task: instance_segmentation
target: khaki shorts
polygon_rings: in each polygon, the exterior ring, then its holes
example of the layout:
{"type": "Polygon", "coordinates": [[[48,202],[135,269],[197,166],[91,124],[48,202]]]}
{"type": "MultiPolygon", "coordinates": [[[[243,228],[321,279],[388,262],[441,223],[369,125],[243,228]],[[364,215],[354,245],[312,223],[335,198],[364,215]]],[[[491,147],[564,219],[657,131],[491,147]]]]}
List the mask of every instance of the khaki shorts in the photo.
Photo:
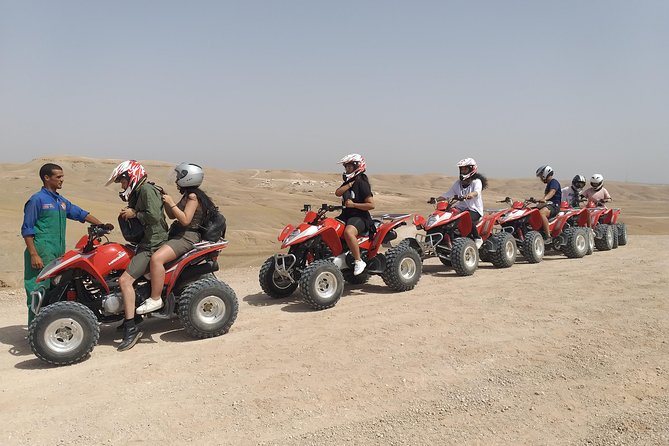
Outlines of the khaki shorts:
{"type": "Polygon", "coordinates": [[[199,233],[194,231],[186,231],[184,234],[176,238],[168,240],[165,244],[171,248],[174,252],[176,254],[176,258],[178,258],[184,254],[192,249],[194,244],[201,241],[201,237],[199,233]]]}
{"type": "Polygon", "coordinates": [[[132,259],[126,270],[127,273],[135,279],[137,279],[146,274],[149,268],[150,262],[150,258],[152,254],[150,251],[138,251],[132,259]]]}

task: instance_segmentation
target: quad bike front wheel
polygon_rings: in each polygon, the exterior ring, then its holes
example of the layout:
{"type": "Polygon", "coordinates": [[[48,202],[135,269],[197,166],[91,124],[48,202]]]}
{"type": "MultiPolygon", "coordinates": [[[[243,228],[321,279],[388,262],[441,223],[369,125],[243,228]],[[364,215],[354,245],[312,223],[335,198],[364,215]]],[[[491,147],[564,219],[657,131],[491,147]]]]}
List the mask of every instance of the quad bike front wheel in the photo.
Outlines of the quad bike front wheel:
{"type": "Polygon", "coordinates": [[[562,248],[563,253],[569,258],[581,258],[585,256],[588,249],[588,235],[585,228],[577,227],[572,227],[565,230],[563,235],[566,241],[564,246],[562,248]]]}
{"type": "Polygon", "coordinates": [[[238,301],[235,293],[227,284],[214,278],[204,278],[189,284],[182,292],[178,302],[178,314],[186,332],[196,338],[211,338],[227,333],[237,317],[238,311],[238,301]]]}
{"type": "Polygon", "coordinates": [[[586,228],[587,238],[587,246],[586,255],[590,255],[593,254],[595,247],[595,238],[594,231],[590,228],[586,228]]]}
{"type": "Polygon", "coordinates": [[[628,237],[626,224],[622,223],[618,223],[614,226],[616,226],[618,235],[618,246],[622,246],[626,245],[628,241],[628,237]]]}
{"type": "Polygon", "coordinates": [[[29,343],[34,354],[43,361],[55,365],[68,365],[80,362],[89,356],[99,339],[100,329],[96,316],[90,309],[81,303],[69,301],[56,302],[41,309],[29,327],[29,343]]]}
{"type": "Polygon", "coordinates": [[[312,308],[316,310],[321,310],[334,307],[343,293],[344,279],[342,273],[333,262],[326,260],[316,260],[305,269],[301,276],[299,284],[300,291],[304,302],[312,308]]]}
{"type": "Polygon", "coordinates": [[[413,289],[420,279],[422,272],[422,262],[420,256],[417,251],[407,244],[399,245],[386,251],[386,268],[382,274],[382,278],[385,284],[391,289],[395,291],[407,291],[413,289]]]}
{"type": "Polygon", "coordinates": [[[545,251],[545,247],[542,235],[537,231],[530,231],[525,234],[525,239],[522,244],[522,253],[525,259],[530,263],[538,263],[542,261],[545,251]]]}
{"type": "Polygon", "coordinates": [[[507,268],[512,266],[515,262],[517,254],[517,249],[514,237],[509,232],[500,232],[492,236],[492,241],[495,248],[494,252],[490,253],[490,259],[493,265],[498,268],[507,268]]]}
{"type": "Polygon", "coordinates": [[[613,239],[614,235],[612,226],[607,224],[599,224],[596,226],[595,233],[596,237],[595,242],[595,247],[600,251],[607,251],[612,249],[614,241],[613,239]]]}
{"type": "Polygon", "coordinates": [[[290,279],[280,274],[276,270],[276,263],[273,255],[265,261],[261,267],[259,274],[259,280],[262,290],[269,296],[276,299],[288,297],[298,288],[298,282],[290,279]]]}
{"type": "Polygon", "coordinates": [[[478,256],[478,250],[474,241],[467,237],[458,237],[453,243],[453,247],[451,253],[451,264],[457,275],[464,276],[468,276],[474,274],[478,266],[479,259],[478,256]]]}

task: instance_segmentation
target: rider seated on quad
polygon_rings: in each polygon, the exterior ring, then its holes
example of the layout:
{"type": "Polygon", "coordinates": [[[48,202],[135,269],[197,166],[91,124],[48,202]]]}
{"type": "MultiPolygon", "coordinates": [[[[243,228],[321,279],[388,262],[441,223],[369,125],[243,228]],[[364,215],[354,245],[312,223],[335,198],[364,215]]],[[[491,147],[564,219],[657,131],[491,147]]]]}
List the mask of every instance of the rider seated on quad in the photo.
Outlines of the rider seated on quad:
{"type": "Polygon", "coordinates": [[[150,257],[167,239],[167,226],[163,210],[163,206],[158,187],[147,181],[147,175],[143,166],[133,159],[121,163],[113,171],[106,185],[113,183],[120,183],[122,190],[119,195],[122,200],[128,202],[128,206],[121,209],[119,218],[126,220],[136,218],[144,229],[143,235],[137,246],[137,250],[126,270],[119,279],[119,284],[123,299],[125,320],[123,324],[124,333],[122,342],[118,347],[119,352],[132,348],[143,334],[136,325],[135,314],[135,308],[136,294],[133,286],[135,281],[146,273],[149,267],[150,257]]]}
{"type": "Polygon", "coordinates": [[[544,236],[544,243],[548,244],[552,243],[549,223],[549,219],[555,217],[559,212],[562,196],[560,184],[554,177],[554,170],[548,165],[541,165],[536,172],[536,176],[546,185],[543,198],[536,201],[543,204],[539,209],[543,224],[544,236]]]}
{"type": "Polygon", "coordinates": [[[366,165],[364,158],[360,155],[354,153],[341,158],[340,163],[344,165],[343,183],[335,190],[335,195],[342,198],[343,211],[337,218],[345,223],[344,239],[354,259],[354,275],[360,275],[364,270],[367,264],[362,260],[357,240],[358,235],[374,230],[374,223],[369,211],[375,208],[371,186],[365,173],[366,165]]]}
{"type": "Polygon", "coordinates": [[[571,184],[572,185],[561,189],[562,196],[562,200],[568,202],[569,206],[573,208],[579,208],[582,195],[581,192],[585,186],[586,182],[585,177],[579,174],[573,177],[571,184]]]}
{"type": "Polygon", "coordinates": [[[481,247],[483,243],[476,226],[483,214],[483,205],[482,190],[487,188],[488,182],[486,177],[478,173],[478,169],[476,161],[472,158],[465,158],[456,163],[459,170],[459,177],[447,192],[438,197],[436,201],[447,201],[455,197],[460,197],[463,199],[455,204],[455,208],[460,210],[469,212],[472,223],[472,228],[469,235],[475,241],[477,249],[481,247]]]}
{"type": "Polygon", "coordinates": [[[151,256],[150,265],[150,271],[151,291],[150,296],[135,310],[139,314],[146,314],[157,310],[163,307],[162,293],[165,277],[165,264],[176,259],[192,249],[194,245],[202,240],[201,230],[204,217],[212,210],[217,208],[205,192],[199,188],[203,181],[204,176],[203,169],[198,165],[190,163],[181,163],[174,168],[174,176],[177,189],[182,195],[179,202],[175,203],[171,196],[163,192],[162,199],[167,217],[175,220],[170,227],[168,241],[164,244],[151,256]]]}
{"type": "Polygon", "coordinates": [[[590,180],[591,187],[585,190],[583,194],[586,199],[588,200],[588,204],[593,203],[597,206],[602,205],[612,199],[606,188],[603,187],[603,183],[604,177],[600,174],[593,174],[590,180]]]}

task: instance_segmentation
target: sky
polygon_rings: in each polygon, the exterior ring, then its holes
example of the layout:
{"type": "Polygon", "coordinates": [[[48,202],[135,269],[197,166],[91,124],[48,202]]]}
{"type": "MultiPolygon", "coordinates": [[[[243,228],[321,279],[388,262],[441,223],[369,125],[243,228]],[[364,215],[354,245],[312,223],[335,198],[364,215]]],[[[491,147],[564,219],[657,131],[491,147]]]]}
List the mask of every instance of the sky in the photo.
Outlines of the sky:
{"type": "Polygon", "coordinates": [[[369,173],[437,173],[457,175],[456,161],[471,156],[478,161],[479,171],[492,178],[532,177],[539,165],[550,164],[559,180],[601,172],[607,180],[669,184],[669,1],[638,0],[354,1],[283,0],[195,1],[146,0],[84,1],[0,1],[0,150],[2,162],[22,163],[38,157],[69,155],[122,159],[185,161],[222,169],[280,169],[339,172],[338,159],[351,152],[365,156],[369,173]]]}

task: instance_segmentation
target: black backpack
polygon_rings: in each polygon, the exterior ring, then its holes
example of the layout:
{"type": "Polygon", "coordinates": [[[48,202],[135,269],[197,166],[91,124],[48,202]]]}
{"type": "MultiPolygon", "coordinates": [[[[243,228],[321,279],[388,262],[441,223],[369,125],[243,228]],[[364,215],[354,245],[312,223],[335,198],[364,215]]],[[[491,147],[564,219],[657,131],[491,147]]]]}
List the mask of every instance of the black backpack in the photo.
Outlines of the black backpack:
{"type": "Polygon", "coordinates": [[[212,208],[207,214],[200,227],[200,231],[203,240],[214,242],[225,237],[226,230],[227,226],[225,217],[219,212],[218,208],[212,208]]]}
{"type": "Polygon", "coordinates": [[[133,218],[125,219],[120,216],[118,218],[119,227],[125,240],[131,243],[139,243],[143,239],[144,235],[144,227],[141,223],[137,218],[133,218]]]}

